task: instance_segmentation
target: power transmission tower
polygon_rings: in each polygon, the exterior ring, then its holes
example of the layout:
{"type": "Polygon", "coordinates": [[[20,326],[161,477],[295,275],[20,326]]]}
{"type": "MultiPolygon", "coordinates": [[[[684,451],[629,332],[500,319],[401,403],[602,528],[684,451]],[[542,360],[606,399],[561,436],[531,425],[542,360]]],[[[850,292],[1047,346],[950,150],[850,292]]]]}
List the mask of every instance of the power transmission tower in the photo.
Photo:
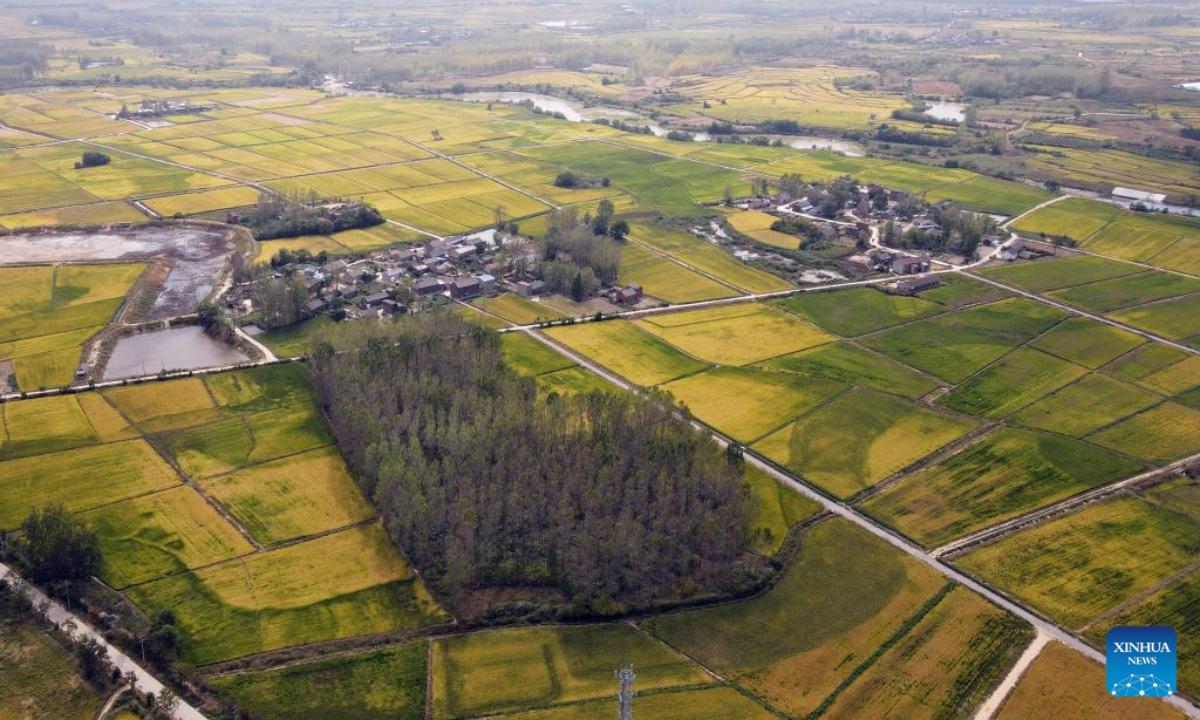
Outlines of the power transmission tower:
{"type": "Polygon", "coordinates": [[[631,665],[628,665],[618,670],[614,673],[619,683],[619,720],[632,720],[633,716],[633,709],[632,704],[635,693],[633,686],[636,676],[631,665]]]}

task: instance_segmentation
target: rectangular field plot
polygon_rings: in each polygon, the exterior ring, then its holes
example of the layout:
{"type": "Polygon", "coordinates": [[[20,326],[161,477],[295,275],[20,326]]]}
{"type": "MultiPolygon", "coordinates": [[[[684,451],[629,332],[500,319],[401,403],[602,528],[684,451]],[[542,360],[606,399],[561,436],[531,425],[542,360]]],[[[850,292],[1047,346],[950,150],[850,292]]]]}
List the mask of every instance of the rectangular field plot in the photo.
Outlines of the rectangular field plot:
{"type": "Polygon", "coordinates": [[[196,492],[191,487],[179,487],[110,505],[83,515],[99,537],[103,560],[101,576],[108,584],[118,589],[189,569],[203,566],[253,552],[253,546],[196,492]]]}
{"type": "Polygon", "coordinates": [[[744,443],[753,441],[802,413],[848,389],[846,385],[792,374],[739,368],[719,367],[708,371],[683,378],[661,386],[689,409],[696,417],[732,438],[744,443]]]}
{"type": "Polygon", "coordinates": [[[965,420],[940,414],[897,397],[863,389],[855,389],[822,406],[755,444],[753,449],[838,497],[847,498],[889,477],[912,463],[950,443],[973,429],[974,424],[965,420]]]}
{"type": "Polygon", "coordinates": [[[23,621],[15,617],[6,617],[0,624],[0,657],[4,660],[0,667],[0,685],[5,689],[0,695],[0,717],[17,719],[41,717],[65,720],[88,720],[95,718],[104,704],[104,699],[98,690],[79,674],[72,654],[30,619],[23,621]]]}
{"type": "Polygon", "coordinates": [[[257,204],[261,192],[254,187],[234,187],[207,191],[149,199],[143,203],[157,214],[167,217],[178,215],[190,215],[257,204]]]}
{"type": "Polygon", "coordinates": [[[176,485],[181,481],[170,467],[143,440],[129,440],[0,462],[0,528],[10,529],[18,526],[32,508],[60,502],[70,511],[78,512],[176,485]]]}
{"type": "Polygon", "coordinates": [[[922,397],[941,386],[936,379],[900,364],[883,355],[871,351],[850,342],[838,342],[824,345],[797,353],[767,360],[759,366],[765,369],[793,373],[815,379],[823,379],[868,388],[912,398],[922,397]]]}
{"type": "Polygon", "coordinates": [[[887,294],[873,288],[855,288],[841,291],[805,293],[778,300],[774,304],[827,330],[845,336],[855,336],[940,313],[946,311],[943,307],[917,297],[887,294]]]}
{"type": "Polygon", "coordinates": [[[204,382],[209,392],[220,407],[226,410],[246,413],[259,412],[295,405],[311,405],[315,398],[305,367],[298,363],[266,366],[247,370],[205,376],[204,382]]]}
{"type": "Polygon", "coordinates": [[[747,547],[753,552],[766,556],[772,555],[780,549],[790,529],[798,523],[815,515],[822,510],[822,505],[801,494],[753,465],[745,464],[745,478],[749,491],[750,510],[746,528],[747,547]]]}
{"type": "Polygon", "coordinates": [[[425,699],[427,672],[427,648],[425,643],[414,643],[334,659],[317,661],[275,670],[224,675],[209,679],[210,685],[245,711],[257,717],[285,717],[297,720],[357,719],[362,720],[422,720],[425,716],[425,699]]]}
{"type": "Polygon", "coordinates": [[[305,542],[133,587],[127,594],[148,614],[167,607],[176,613],[182,635],[181,654],[187,661],[201,665],[296,645],[423,626],[445,621],[447,616],[430,596],[378,524],[346,530],[305,542]]]}
{"type": "Polygon", "coordinates": [[[545,331],[546,335],[636,384],[648,387],[703,370],[708,366],[704,363],[679,351],[624,320],[593,322],[572,326],[551,328],[545,331]]]}
{"type": "Polygon", "coordinates": [[[959,382],[997,359],[1015,347],[1050,328],[1066,317],[1063,312],[1029,299],[1014,298],[934,317],[882,332],[862,341],[865,345],[931,374],[952,382],[959,382]]]}
{"type": "Polygon", "coordinates": [[[538,375],[553,372],[575,366],[574,361],[527,334],[519,332],[501,334],[501,346],[506,362],[519,373],[527,375],[538,375]]]}
{"type": "Polygon", "coordinates": [[[942,186],[930,191],[926,197],[930,201],[950,200],[980,211],[1007,215],[1011,216],[1016,215],[1052,198],[1053,194],[1047,191],[1020,183],[981,176],[977,176],[961,182],[942,186]]]}
{"type": "Polygon", "coordinates": [[[1200,334],[1200,293],[1194,294],[1135,307],[1115,312],[1108,315],[1113,319],[1169,339],[1178,340],[1200,334]]]}
{"type": "Polygon", "coordinates": [[[1115,206],[1080,198],[1068,198],[1035,211],[1013,224],[1014,229],[1027,233],[1069,238],[1078,242],[1083,242],[1114,220],[1125,215],[1125,211],[1115,206]]]}
{"type": "Polygon", "coordinates": [[[633,224],[630,237],[636,242],[644,244],[678,259],[700,270],[747,292],[756,293],[779,291],[790,289],[793,285],[785,279],[751,267],[719,248],[690,234],[672,230],[649,224],[633,224]]]}
{"type": "Polygon", "coordinates": [[[982,702],[1033,635],[1027,623],[991,604],[965,588],[959,587],[951,591],[905,635],[844,691],[830,707],[827,714],[832,717],[963,717],[982,702]]]}
{"type": "Polygon", "coordinates": [[[1166,402],[1092,434],[1087,437],[1092,442],[1153,462],[1165,462],[1197,452],[1200,448],[1200,410],[1173,402],[1166,402]]]}
{"type": "Polygon", "coordinates": [[[206,492],[228,509],[256,540],[267,546],[368,520],[374,513],[349,474],[338,450],[333,447],[311,451],[242,469],[231,474],[200,481],[206,492]]]}
{"type": "Polygon", "coordinates": [[[1043,292],[1116,278],[1143,272],[1143,268],[1136,265],[1094,256],[1081,255],[1073,257],[1038,261],[986,268],[978,272],[985,277],[1032,292],[1043,292]]]}
{"type": "Polygon", "coordinates": [[[691,270],[667,258],[628,242],[620,251],[619,281],[624,284],[637,284],[642,286],[646,294],[672,303],[682,303],[738,296],[738,291],[691,270]]]}
{"type": "Polygon", "coordinates": [[[731,212],[727,217],[728,223],[739,233],[757,242],[773,247],[788,250],[798,250],[800,243],[800,238],[796,236],[771,229],[771,225],[779,218],[772,215],[758,211],[745,211],[743,212],[731,212]]]}
{"type": "Polygon", "coordinates": [[[970,305],[990,303],[1013,295],[1008,291],[964,274],[950,274],[939,276],[939,286],[919,292],[918,297],[938,303],[952,309],[957,309],[970,305]]]}
{"type": "Polygon", "coordinates": [[[806,533],[798,556],[777,584],[763,596],[707,609],[670,614],[645,621],[645,626],[674,647],[753,691],[772,705],[794,716],[803,716],[817,708],[850,672],[922,608],[944,585],[944,579],[933,570],[842,519],[833,519],[817,524],[806,533]]]}
{"type": "Polygon", "coordinates": [[[638,327],[703,360],[719,364],[744,365],[834,341],[834,337],[787,315],[756,303],[652,316],[635,322],[638,327]]]}
{"type": "Polygon", "coordinates": [[[1083,437],[1098,429],[1135,414],[1160,402],[1162,398],[1156,394],[1103,373],[1093,373],[1059,391],[1044,398],[1020,411],[1011,420],[1017,424],[1076,437],[1083,437]]]}
{"type": "Polygon", "coordinates": [[[1127,331],[1088,318],[1071,317],[1030,343],[1031,347],[1049,354],[1091,369],[1097,368],[1129,352],[1145,342],[1143,338],[1127,331]]]}
{"type": "Polygon", "coordinates": [[[694,215],[701,211],[697,203],[719,199],[726,185],[737,185],[741,179],[742,173],[664,156],[644,151],[606,143],[582,142],[551,147],[521,150],[520,154],[589,176],[609,176],[613,184],[633,195],[645,205],[663,212],[678,215],[694,215]]]}
{"type": "Polygon", "coordinates": [[[62,225],[83,225],[134,222],[143,222],[149,220],[147,216],[128,203],[121,201],[109,201],[69,207],[0,216],[0,227],[13,230],[62,225]]]}
{"type": "MultiPolygon", "coordinates": [[[[692,720],[775,720],[778,716],[732,687],[718,687],[657,692],[640,696],[636,701],[636,712],[639,720],[673,720],[683,715],[692,720]]],[[[613,717],[618,713],[617,700],[586,702],[521,713],[518,720],[590,720],[613,717]]]]}
{"type": "Polygon", "coordinates": [[[938,402],[944,406],[958,411],[996,419],[1005,417],[1086,374],[1086,368],[1027,347],[1022,347],[1003,357],[999,361],[966,380],[938,402]]]}
{"type": "Polygon", "coordinates": [[[221,415],[203,381],[198,377],[164,383],[151,383],[112,388],[102,391],[104,395],[119,411],[144,432],[155,432],[179,428],[219,419],[221,415]]]}
{"type": "Polygon", "coordinates": [[[537,376],[536,381],[540,391],[543,396],[553,392],[563,395],[583,394],[594,392],[619,392],[618,388],[586,368],[576,366],[551,372],[537,376]]]}
{"type": "MultiPolygon", "coordinates": [[[[111,162],[99,167],[75,168],[83,152],[96,149],[86,144],[69,143],[64,145],[46,146],[20,151],[22,157],[63,181],[94,197],[105,200],[114,200],[230,185],[231,181],[212,175],[111,150],[104,150],[111,158],[111,162]]],[[[43,202],[35,207],[51,207],[74,203],[43,202]]]]}
{"type": "Polygon", "coordinates": [[[1135,474],[1143,466],[1127,458],[1085,443],[1059,436],[1004,428],[983,438],[959,452],[917,472],[863,503],[863,509],[929,548],[1078,493],[1135,474]]]}
{"type": "Polygon", "coordinates": [[[1104,313],[1132,306],[1192,293],[1200,291],[1200,280],[1165,272],[1149,271],[1104,281],[1080,285],[1048,293],[1050,297],[1094,313],[1104,313]]]}
{"type": "Polygon", "coordinates": [[[1200,522],[1134,497],[1120,496],[1047,521],[966,554],[953,562],[971,573],[1017,597],[1039,611],[1069,627],[1078,628],[1162,582],[1195,561],[1200,542],[1200,522]]]}
{"type": "Polygon", "coordinates": [[[0,461],[68,449],[104,442],[135,438],[136,434],[117,415],[114,424],[112,408],[96,395],[66,395],[9,402],[0,407],[0,416],[3,420],[4,433],[0,435],[0,461]]]}
{"type": "Polygon", "coordinates": [[[477,307],[491,314],[518,325],[529,325],[540,321],[562,319],[564,314],[544,304],[510,293],[505,293],[498,296],[481,299],[474,303],[477,307]]]}
{"type": "MultiPolygon", "coordinates": [[[[1028,720],[1039,717],[1060,717],[1069,714],[1100,720],[1182,720],[1187,716],[1165,702],[1150,700],[1136,700],[1136,708],[1129,700],[1111,697],[1105,690],[1106,681],[1105,668],[1077,651],[1053,641],[1046,645],[1026,670],[996,716],[1000,720],[1028,720]]],[[[1180,678],[1184,677],[1183,663],[1180,662],[1180,678]]]]}
{"type": "Polygon", "coordinates": [[[499,630],[458,635],[433,642],[431,692],[434,718],[470,717],[611,696],[613,669],[631,664],[638,669],[638,685],[645,690],[712,683],[714,679],[695,665],[646,634],[626,625],[578,626],[499,630]]]}
{"type": "Polygon", "coordinates": [[[301,452],[330,444],[332,440],[326,429],[324,420],[311,407],[300,407],[197,426],[164,434],[157,437],[157,442],[184,472],[195,480],[226,473],[247,465],[301,452]]]}

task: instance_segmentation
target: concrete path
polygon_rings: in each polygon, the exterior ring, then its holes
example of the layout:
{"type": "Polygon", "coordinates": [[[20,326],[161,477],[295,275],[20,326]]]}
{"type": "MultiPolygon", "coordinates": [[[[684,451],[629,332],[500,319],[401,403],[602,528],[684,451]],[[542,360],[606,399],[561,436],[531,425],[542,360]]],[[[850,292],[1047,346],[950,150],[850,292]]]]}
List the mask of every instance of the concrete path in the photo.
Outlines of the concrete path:
{"type": "Polygon", "coordinates": [[[1050,637],[1039,629],[1034,639],[990,696],[980,706],[975,713],[974,720],[992,720],[999,710],[1004,701],[1012,691],[1029,666],[1050,640],[1050,637]]]}
{"type": "MultiPolygon", "coordinates": [[[[165,686],[161,682],[119,649],[109,644],[101,634],[77,616],[71,613],[31,584],[25,583],[26,593],[35,608],[41,608],[45,602],[46,609],[45,616],[52,622],[61,627],[68,622],[74,625],[73,635],[77,638],[88,637],[93,638],[106,650],[113,665],[126,675],[133,675],[140,690],[158,695],[165,686]]],[[[179,720],[205,720],[205,716],[192,706],[181,699],[173,716],[179,720]]],[[[0,578],[11,581],[22,579],[11,568],[0,562],[0,578]]]]}

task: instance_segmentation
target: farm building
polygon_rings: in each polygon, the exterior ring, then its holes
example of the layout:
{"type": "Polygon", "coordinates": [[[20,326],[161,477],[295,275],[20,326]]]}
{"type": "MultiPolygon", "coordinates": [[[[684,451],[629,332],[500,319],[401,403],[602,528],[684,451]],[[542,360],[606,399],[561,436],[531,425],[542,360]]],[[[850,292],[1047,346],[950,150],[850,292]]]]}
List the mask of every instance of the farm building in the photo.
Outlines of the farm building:
{"type": "Polygon", "coordinates": [[[1117,186],[1112,190],[1111,195],[1115,200],[1159,203],[1163,203],[1167,197],[1164,194],[1156,193],[1135,189],[1117,186]]]}
{"type": "Polygon", "coordinates": [[[896,290],[901,293],[912,295],[924,290],[939,286],[941,281],[935,276],[929,274],[924,276],[901,280],[896,283],[896,290]]]}
{"type": "Polygon", "coordinates": [[[892,258],[890,271],[897,274],[914,274],[928,271],[930,267],[930,262],[928,257],[920,256],[900,256],[892,258]]]}

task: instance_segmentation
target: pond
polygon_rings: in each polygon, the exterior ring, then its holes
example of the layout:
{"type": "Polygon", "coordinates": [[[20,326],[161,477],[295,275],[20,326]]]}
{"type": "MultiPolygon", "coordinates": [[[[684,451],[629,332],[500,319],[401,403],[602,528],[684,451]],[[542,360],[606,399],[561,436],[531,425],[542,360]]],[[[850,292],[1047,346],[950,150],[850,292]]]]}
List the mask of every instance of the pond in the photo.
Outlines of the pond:
{"type": "Polygon", "coordinates": [[[160,319],[191,312],[212,290],[215,282],[224,269],[233,248],[233,242],[226,230],[200,225],[147,225],[112,231],[19,234],[5,237],[0,244],[0,265],[12,263],[44,263],[172,259],[173,265],[153,306],[148,313],[148,319],[160,319]]]}
{"type": "Polygon", "coordinates": [[[941,120],[961,122],[965,121],[965,112],[967,105],[961,103],[943,102],[939,102],[930,105],[924,113],[936,119],[941,120]]]}
{"type": "Polygon", "coordinates": [[[186,370],[230,365],[248,361],[249,357],[237,349],[214,339],[203,332],[202,328],[195,326],[184,326],[164,330],[137,334],[119,339],[105,369],[104,379],[108,380],[155,374],[161,371],[186,370]]]}

